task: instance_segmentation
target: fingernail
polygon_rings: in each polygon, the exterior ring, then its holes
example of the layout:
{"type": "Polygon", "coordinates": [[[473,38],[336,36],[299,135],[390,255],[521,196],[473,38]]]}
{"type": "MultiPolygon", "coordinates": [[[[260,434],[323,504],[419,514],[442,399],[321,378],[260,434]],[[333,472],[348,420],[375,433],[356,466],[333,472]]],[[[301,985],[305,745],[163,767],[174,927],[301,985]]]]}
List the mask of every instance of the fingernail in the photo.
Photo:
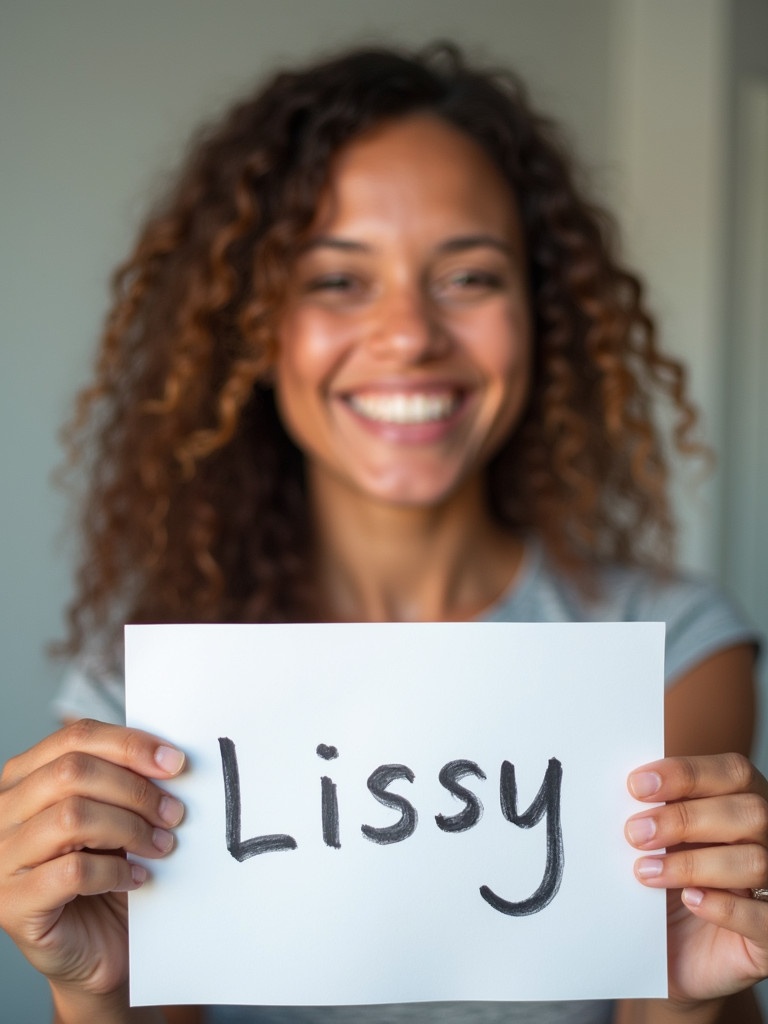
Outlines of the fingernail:
{"type": "Polygon", "coordinates": [[[131,863],[131,874],[133,882],[137,885],[141,885],[146,879],[148,875],[147,869],[144,866],[137,863],[131,863]]]}
{"type": "Polygon", "coordinates": [[[169,852],[173,846],[174,840],[172,833],[160,828],[154,828],[152,835],[152,840],[154,845],[160,852],[165,853],[169,852]]]}
{"type": "Polygon", "coordinates": [[[651,796],[659,791],[662,783],[661,776],[656,772],[641,771],[632,774],[629,778],[629,789],[636,798],[643,798],[651,796]]]}
{"type": "Polygon", "coordinates": [[[169,746],[161,745],[156,750],[154,756],[154,760],[159,767],[169,774],[174,775],[180,771],[184,764],[185,756],[181,751],[169,746]]]}
{"type": "Polygon", "coordinates": [[[652,878],[660,876],[663,870],[663,862],[661,858],[642,858],[636,862],[635,868],[636,874],[642,878],[652,878]]]}
{"type": "Polygon", "coordinates": [[[176,826],[181,820],[184,813],[184,806],[179,800],[169,795],[164,795],[160,801],[158,810],[160,816],[164,822],[170,826],[176,826]]]}
{"type": "Polygon", "coordinates": [[[640,846],[644,845],[653,839],[656,834],[656,823],[654,817],[640,817],[631,819],[627,823],[626,830],[630,840],[633,844],[640,846]]]}
{"type": "Polygon", "coordinates": [[[683,888],[681,895],[682,900],[689,906],[694,907],[699,907],[704,897],[704,893],[701,889],[695,888],[683,888]]]}

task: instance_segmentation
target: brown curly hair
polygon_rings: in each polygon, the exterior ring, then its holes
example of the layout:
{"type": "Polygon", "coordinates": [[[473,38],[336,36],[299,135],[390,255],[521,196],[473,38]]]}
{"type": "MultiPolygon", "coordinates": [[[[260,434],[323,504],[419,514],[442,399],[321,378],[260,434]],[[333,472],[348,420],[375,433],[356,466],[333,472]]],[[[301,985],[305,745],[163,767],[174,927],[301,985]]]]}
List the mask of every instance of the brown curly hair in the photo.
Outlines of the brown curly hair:
{"type": "Polygon", "coordinates": [[[114,299],[98,354],[94,384],[82,392],[66,435],[73,464],[85,467],[82,530],[84,547],[69,617],[68,654],[113,642],[123,621],[288,621],[319,617],[308,585],[311,525],[304,493],[303,457],[281,426],[269,380],[279,316],[293,259],[313,219],[334,156],[342,146],[383,120],[426,111],[458,127],[482,146],[503,174],[519,204],[527,245],[534,330],[534,376],[524,419],[488,466],[489,507],[510,530],[535,530],[558,560],[574,572],[607,559],[659,567],[669,562],[673,539],[664,448],[651,413],[656,394],[667,396],[676,412],[675,446],[686,451],[695,415],[685,393],[685,370],[660,352],[638,279],[619,264],[611,219],[582,195],[568,150],[552,123],[532,110],[522,83],[512,74],[469,67],[456,47],[441,44],[413,54],[384,49],[355,50],[295,72],[280,73],[196,138],[177,180],[143,226],[132,254],[114,275],[114,299]]]}

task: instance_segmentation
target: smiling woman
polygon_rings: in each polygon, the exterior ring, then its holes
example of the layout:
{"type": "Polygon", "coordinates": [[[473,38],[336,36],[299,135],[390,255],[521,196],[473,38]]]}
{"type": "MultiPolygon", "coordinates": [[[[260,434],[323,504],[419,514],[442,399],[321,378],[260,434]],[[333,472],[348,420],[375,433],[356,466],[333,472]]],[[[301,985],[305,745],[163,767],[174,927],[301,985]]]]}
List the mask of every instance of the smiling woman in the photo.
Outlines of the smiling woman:
{"type": "MultiPolygon", "coordinates": [[[[283,74],[200,137],[176,183],[148,221],[119,275],[93,388],[84,390],[72,429],[73,455],[91,458],[91,492],[84,508],[87,548],[71,613],[70,655],[92,647],[119,650],[121,621],[371,618],[462,618],[487,606],[507,586],[522,556],[522,538],[534,532],[560,564],[585,577],[596,558],[667,567],[673,538],[663,443],[650,415],[655,391],[673,401],[678,446],[687,447],[694,414],[685,398],[683,367],[659,351],[638,280],[614,258],[610,221],[577,191],[569,160],[552,126],[530,109],[523,87],[511,74],[488,75],[463,66],[449,50],[438,48],[421,61],[385,51],[354,52],[303,73],[283,74]],[[334,573],[310,569],[334,546],[310,541],[321,521],[351,542],[363,535],[360,516],[398,516],[415,503],[422,506],[420,552],[448,533],[484,539],[461,559],[478,571],[453,572],[447,551],[432,558],[452,580],[417,596],[399,584],[361,597],[373,575],[364,559],[354,582],[336,553],[334,573]],[[326,499],[307,492],[353,481],[380,503],[348,505],[332,515],[326,499]],[[473,529],[453,517],[434,519],[462,506],[479,519],[473,529]],[[427,422],[402,422],[428,407],[427,422]]],[[[390,561],[387,527],[365,546],[390,561]]],[[[399,544],[397,562],[416,564],[399,544]]]]}
{"type": "MultiPolygon", "coordinates": [[[[463,534],[472,520],[473,545],[493,553],[499,570],[455,595],[453,608],[446,605],[446,580],[421,596],[418,610],[397,582],[368,598],[370,618],[463,618],[481,611],[507,584],[521,558],[521,542],[499,530],[485,507],[485,468],[523,412],[530,386],[531,328],[525,245],[515,198],[486,152],[464,133],[434,116],[417,115],[385,122],[347,145],[334,159],[330,181],[296,264],[279,330],[274,384],[282,422],[305,457],[306,478],[315,515],[324,522],[354,525],[384,505],[424,533],[446,535],[451,522],[463,534]]],[[[365,532],[345,527],[334,543],[336,569],[326,577],[325,614],[357,619],[376,549],[369,536],[369,560],[360,561],[354,549],[365,532]]]]}
{"type": "MultiPolygon", "coordinates": [[[[279,410],[292,438],[308,457],[307,475],[316,501],[324,501],[324,483],[329,473],[361,497],[401,505],[434,506],[451,500],[465,488],[483,490],[482,471],[523,411],[528,388],[530,352],[530,322],[526,256],[516,205],[504,180],[483,150],[465,135],[437,118],[419,116],[386,124],[343,149],[334,162],[330,187],[296,266],[281,326],[275,373],[279,410]]],[[[337,486],[334,501],[343,500],[337,486]]]]}
{"type": "MultiPolygon", "coordinates": [[[[133,252],[119,271],[92,383],[81,394],[68,440],[89,481],[82,519],[83,552],[65,649],[74,666],[57,704],[63,716],[121,720],[121,626],[127,622],[455,621],[666,621],[667,758],[632,773],[629,790],[648,805],[626,823],[639,884],[669,891],[669,1000],[652,1003],[445,1004],[240,1010],[248,1021],[465,1021],[588,1022],[745,1020],[749,1001],[727,1001],[768,974],[768,907],[750,895],[768,883],[768,783],[749,763],[755,633],[715,586],[674,574],[664,439],[651,414],[659,397],[671,405],[674,447],[696,452],[683,366],[660,351],[639,281],[617,258],[611,221],[577,189],[572,163],[552,124],[534,112],[514,75],[469,68],[454,48],[438,46],[419,54],[361,49],[275,78],[199,136],[176,180],[142,228],[133,252]]],[[[58,1022],[162,1020],[161,1012],[128,1009],[126,891],[142,885],[148,873],[124,855],[168,856],[184,809],[161,786],[183,768],[184,756],[167,742],[122,727],[85,720],[71,724],[7,764],[0,786],[0,923],[52,986],[58,1022]]],[[[198,1020],[187,1008],[165,1019],[198,1020]]]]}

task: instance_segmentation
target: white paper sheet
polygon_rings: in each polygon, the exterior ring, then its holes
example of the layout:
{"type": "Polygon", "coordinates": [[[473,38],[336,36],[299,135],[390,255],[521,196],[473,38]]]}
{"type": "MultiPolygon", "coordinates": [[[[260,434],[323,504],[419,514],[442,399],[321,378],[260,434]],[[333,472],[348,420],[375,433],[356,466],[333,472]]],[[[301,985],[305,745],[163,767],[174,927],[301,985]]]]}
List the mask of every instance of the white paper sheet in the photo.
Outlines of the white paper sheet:
{"type": "Polygon", "coordinates": [[[130,897],[131,1003],[355,1004],[433,1000],[534,1000],[665,996],[666,992],[665,893],[644,888],[632,876],[634,853],[623,837],[624,819],[639,808],[625,790],[628,771],[663,754],[663,623],[535,624],[411,624],[134,626],[126,628],[127,722],[166,737],[186,751],[190,768],[169,787],[187,806],[176,849],[166,860],[144,861],[153,878],[130,897]],[[500,781],[503,762],[514,765],[518,814],[525,814],[547,778],[539,823],[523,829],[501,813],[500,781]],[[485,775],[452,773],[483,805],[476,824],[459,832],[439,827],[435,817],[471,822],[474,800],[453,795],[438,781],[442,767],[470,761],[485,775]],[[292,838],[296,846],[237,859],[228,848],[223,749],[228,760],[230,846],[243,857],[249,840],[274,835],[292,838]],[[543,908],[522,914],[507,907],[528,900],[544,883],[543,908]],[[387,806],[373,796],[366,782],[377,769],[379,795],[401,797],[401,806],[387,806]],[[233,797],[232,754],[239,772],[239,801],[233,797]]]}

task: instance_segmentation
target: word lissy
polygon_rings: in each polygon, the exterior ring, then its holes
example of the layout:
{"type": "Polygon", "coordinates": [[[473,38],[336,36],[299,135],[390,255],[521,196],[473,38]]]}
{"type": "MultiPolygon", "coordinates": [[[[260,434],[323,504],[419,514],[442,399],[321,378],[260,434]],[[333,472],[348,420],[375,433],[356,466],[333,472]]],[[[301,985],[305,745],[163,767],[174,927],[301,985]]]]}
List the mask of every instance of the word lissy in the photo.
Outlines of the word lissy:
{"type": "MultiPolygon", "coordinates": [[[[546,816],[546,860],[542,880],[535,892],[522,901],[508,901],[483,884],[479,890],[481,897],[493,908],[503,914],[518,917],[537,913],[549,904],[558,892],[563,875],[564,857],[560,807],[561,799],[562,765],[557,759],[551,757],[537,795],[522,814],[518,809],[515,767],[508,761],[503,761],[500,769],[500,801],[503,817],[517,828],[531,829],[546,816]]],[[[219,741],[224,782],[227,850],[240,863],[256,855],[297,849],[296,839],[287,834],[261,835],[246,839],[241,836],[241,795],[238,763],[235,744],[230,738],[220,736],[219,741]]],[[[380,804],[398,811],[399,818],[387,827],[361,826],[363,837],[381,846],[404,841],[414,833],[418,823],[417,810],[407,798],[387,790],[391,783],[402,778],[413,784],[416,775],[406,764],[386,764],[376,768],[367,779],[368,790],[380,804]]],[[[461,784],[460,780],[470,776],[485,780],[487,776],[475,762],[468,760],[453,760],[441,767],[438,778],[441,784],[451,795],[464,803],[464,808],[453,816],[435,815],[436,826],[445,833],[464,832],[476,825],[482,815],[483,807],[477,795],[461,784]]],[[[340,850],[338,801],[336,786],[329,776],[320,778],[322,835],[327,846],[340,850]]],[[[326,761],[338,758],[338,749],[321,743],[317,748],[318,757],[326,761]]]]}

